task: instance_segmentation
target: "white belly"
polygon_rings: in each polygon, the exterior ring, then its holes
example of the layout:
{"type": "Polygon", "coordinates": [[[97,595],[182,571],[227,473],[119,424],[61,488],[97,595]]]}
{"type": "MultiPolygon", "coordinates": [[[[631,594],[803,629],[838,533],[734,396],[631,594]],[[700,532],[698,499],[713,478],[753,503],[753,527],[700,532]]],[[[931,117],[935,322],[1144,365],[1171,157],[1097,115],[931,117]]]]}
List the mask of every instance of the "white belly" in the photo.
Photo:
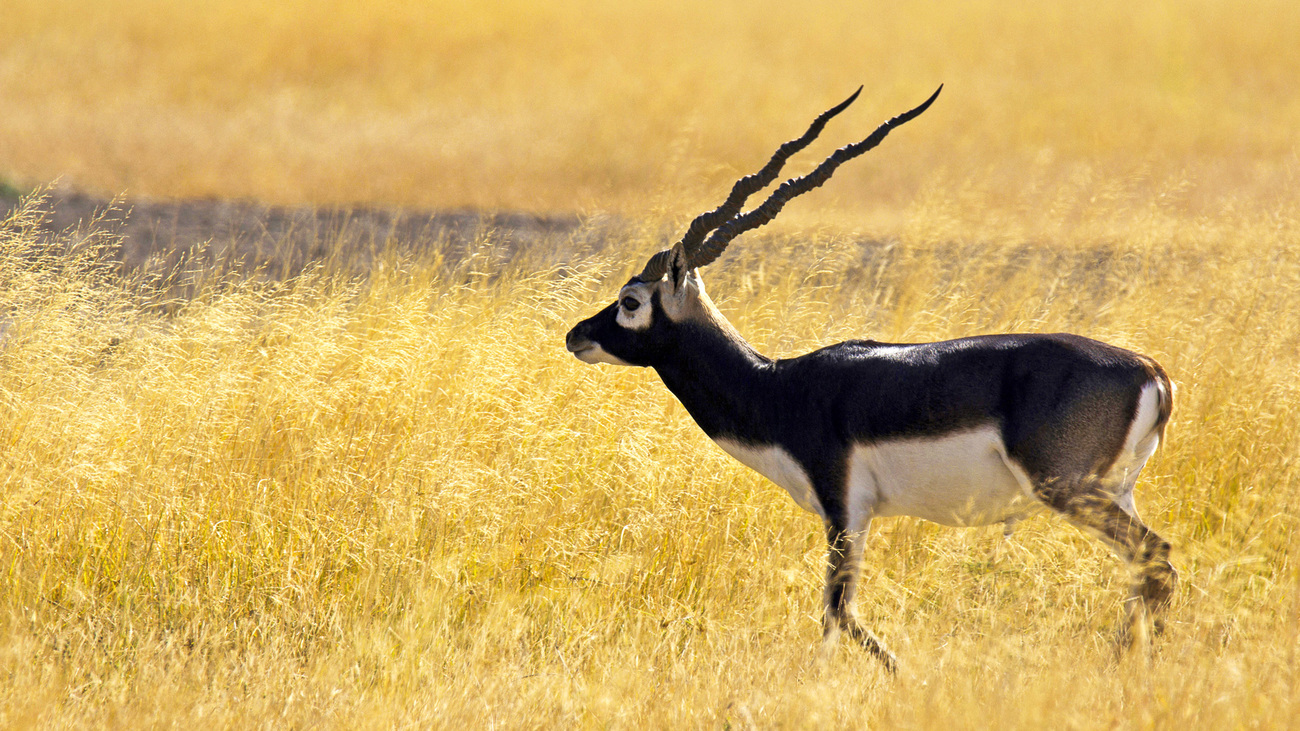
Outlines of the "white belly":
{"type": "Polygon", "coordinates": [[[788,492],[800,507],[825,518],[822,507],[814,491],[810,480],[798,462],[780,447],[772,446],[753,446],[722,438],[714,440],[721,448],[734,458],[762,475],[788,492]]]}
{"type": "Polygon", "coordinates": [[[854,446],[850,454],[848,476],[851,512],[873,516],[912,516],[951,526],[983,525],[1021,518],[1041,508],[1041,503],[1034,498],[1027,474],[1009,459],[997,429],[990,426],[937,437],[898,439],[854,446]]]}
{"type": "MultiPolygon", "coordinates": [[[[951,526],[982,525],[1020,519],[1042,508],[1042,504],[1035,498],[1027,475],[1009,459],[996,427],[986,427],[937,437],[898,439],[854,446],[850,452],[847,474],[849,526],[858,527],[871,517],[912,516],[951,526]]],[[[822,506],[805,471],[795,459],[778,446],[754,446],[726,439],[714,440],[728,454],[786,490],[800,507],[825,518],[822,506]]]]}

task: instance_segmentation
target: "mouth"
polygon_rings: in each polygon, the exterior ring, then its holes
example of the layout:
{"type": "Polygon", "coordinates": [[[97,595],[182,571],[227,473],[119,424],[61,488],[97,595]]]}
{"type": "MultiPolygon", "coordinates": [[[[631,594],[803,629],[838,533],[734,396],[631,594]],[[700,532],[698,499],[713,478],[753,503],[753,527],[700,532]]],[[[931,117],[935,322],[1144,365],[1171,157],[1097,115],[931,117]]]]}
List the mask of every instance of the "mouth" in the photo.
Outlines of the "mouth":
{"type": "Polygon", "coordinates": [[[570,352],[579,360],[585,363],[593,363],[597,362],[596,358],[597,348],[595,345],[584,345],[577,348],[569,348],[570,352]]]}
{"type": "Polygon", "coordinates": [[[579,360],[585,363],[596,363],[601,362],[601,347],[596,343],[586,339],[574,339],[576,340],[566,342],[566,349],[579,360]]]}

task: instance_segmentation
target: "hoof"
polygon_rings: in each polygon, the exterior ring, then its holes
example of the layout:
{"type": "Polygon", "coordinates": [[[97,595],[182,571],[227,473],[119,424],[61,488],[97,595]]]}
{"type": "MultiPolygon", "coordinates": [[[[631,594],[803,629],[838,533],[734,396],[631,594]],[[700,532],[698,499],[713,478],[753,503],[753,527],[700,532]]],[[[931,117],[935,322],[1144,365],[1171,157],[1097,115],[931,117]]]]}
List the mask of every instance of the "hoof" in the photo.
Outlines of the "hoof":
{"type": "Polygon", "coordinates": [[[1146,606],[1158,610],[1163,608],[1169,604],[1175,591],[1177,583],[1177,572],[1169,562],[1163,562],[1148,567],[1143,573],[1139,582],[1134,590],[1134,594],[1144,602],[1146,606]]]}
{"type": "Polygon", "coordinates": [[[866,651],[881,661],[887,671],[892,675],[896,676],[898,672],[898,662],[896,656],[871,632],[853,620],[845,628],[851,637],[866,651]]]}

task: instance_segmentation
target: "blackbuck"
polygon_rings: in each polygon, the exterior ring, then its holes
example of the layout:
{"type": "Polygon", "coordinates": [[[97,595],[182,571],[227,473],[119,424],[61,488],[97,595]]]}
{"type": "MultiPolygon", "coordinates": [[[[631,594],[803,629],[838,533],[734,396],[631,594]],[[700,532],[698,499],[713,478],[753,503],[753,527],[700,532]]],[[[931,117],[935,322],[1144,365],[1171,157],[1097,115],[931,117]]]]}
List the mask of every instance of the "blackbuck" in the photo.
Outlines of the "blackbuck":
{"type": "Polygon", "coordinates": [[[897,344],[860,340],[835,344],[798,357],[774,360],[759,353],[726,321],[708,297],[698,270],[716,260],[733,238],[773,219],[789,200],[823,184],[838,166],[877,146],[891,130],[923,113],[938,95],[881,125],[868,138],[837,150],[809,174],[783,182],[760,206],[742,214],[745,199],[774,181],[786,160],[814,140],[828,121],[854,101],[861,90],[817,118],[803,136],[782,145],[760,172],[737,181],[723,205],[694,219],[678,243],[656,254],[620,291],[616,301],[571,329],[566,348],[583,362],[652,367],[706,434],[726,452],[789,492],[798,505],[822,517],[829,545],[824,614],[824,650],[833,650],[844,631],[894,672],[897,661],[885,645],[856,619],[852,606],[868,524],[876,516],[911,516],[950,526],[1004,525],[1007,531],[1019,520],[1046,507],[1109,544],[1135,571],[1121,647],[1155,627],[1174,590],[1177,573],[1169,562],[1170,544],[1139,521],[1132,496],[1137,475],[1160,443],[1171,412],[1173,389],[1163,369],[1149,357],[1073,334],[994,334],[931,343],[897,344]]]}

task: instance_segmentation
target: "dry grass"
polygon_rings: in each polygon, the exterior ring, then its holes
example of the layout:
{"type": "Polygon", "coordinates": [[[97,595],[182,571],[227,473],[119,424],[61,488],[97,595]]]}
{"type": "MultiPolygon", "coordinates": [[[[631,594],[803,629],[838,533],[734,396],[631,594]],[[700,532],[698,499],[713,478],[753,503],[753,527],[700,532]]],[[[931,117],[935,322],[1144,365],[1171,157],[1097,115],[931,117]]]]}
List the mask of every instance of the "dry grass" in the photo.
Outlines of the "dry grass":
{"type": "Polygon", "coordinates": [[[110,236],[92,226],[49,249],[22,214],[0,225],[0,721],[9,726],[730,727],[1292,727],[1300,713],[1300,384],[1300,197],[1297,193],[1294,3],[1098,3],[1074,9],[938,1],[867,11],[857,2],[802,13],[792,5],[505,3],[484,11],[424,2],[350,3],[9,0],[0,31],[0,175],[167,196],[250,196],[278,202],[365,202],[635,212],[631,234],[578,261],[555,262],[573,243],[558,237],[514,256],[488,231],[460,263],[391,253],[360,278],[341,265],[282,281],[208,280],[187,303],[159,302],[159,282],[122,280],[97,261],[110,236]],[[1127,579],[1104,547],[1052,519],[1031,520],[996,557],[997,530],[954,531],[904,519],[877,523],[860,608],[905,663],[897,681],[848,649],[822,674],[808,665],[818,634],[823,538],[816,520],[709,444],[651,373],[577,364],[560,346],[566,327],[598,306],[664,237],[836,97],[865,81],[872,94],[829,134],[842,142],[922,98],[938,80],[950,84],[938,106],[790,213],[787,229],[742,241],[705,275],[723,311],[767,354],[787,355],[850,336],[916,341],[1003,330],[1078,332],[1155,355],[1180,387],[1169,440],[1137,488],[1144,517],[1172,542],[1183,581],[1159,655],[1113,664],[1108,649],[1127,579]]]}
{"type": "Polygon", "coordinates": [[[996,530],[951,531],[907,520],[881,521],[872,542],[862,609],[907,663],[892,683],[870,658],[848,651],[822,676],[807,664],[818,637],[821,527],[779,492],[714,449],[650,373],[580,365],[559,346],[567,325],[608,297],[630,266],[622,242],[574,269],[546,267],[546,250],[503,264],[489,238],[461,265],[388,259],[364,282],[321,270],[278,285],[248,281],[212,285],[167,320],[154,317],[149,287],[125,285],[92,266],[87,242],[67,254],[44,254],[18,221],[4,227],[0,279],[7,321],[0,379],[4,499],[0,520],[1,719],[12,724],[388,725],[657,726],[755,722],[765,726],[1232,726],[1287,727],[1296,712],[1300,584],[1296,566],[1299,338],[1290,320],[1300,307],[1300,256],[1276,225],[1205,226],[1176,248],[1137,232],[1116,247],[1042,250],[993,243],[969,250],[921,233],[936,211],[918,209],[910,237],[879,249],[824,235],[801,247],[753,242],[725,258],[709,278],[724,310],[767,352],[785,355],[853,334],[916,340],[995,330],[1075,330],[1144,349],[1167,364],[1181,391],[1170,440],[1138,489],[1146,517],[1174,541],[1184,583],[1162,651],[1150,666],[1111,663],[1109,644],[1127,579],[1105,549],[1055,520],[1033,520],[995,561],[996,530]]]}

